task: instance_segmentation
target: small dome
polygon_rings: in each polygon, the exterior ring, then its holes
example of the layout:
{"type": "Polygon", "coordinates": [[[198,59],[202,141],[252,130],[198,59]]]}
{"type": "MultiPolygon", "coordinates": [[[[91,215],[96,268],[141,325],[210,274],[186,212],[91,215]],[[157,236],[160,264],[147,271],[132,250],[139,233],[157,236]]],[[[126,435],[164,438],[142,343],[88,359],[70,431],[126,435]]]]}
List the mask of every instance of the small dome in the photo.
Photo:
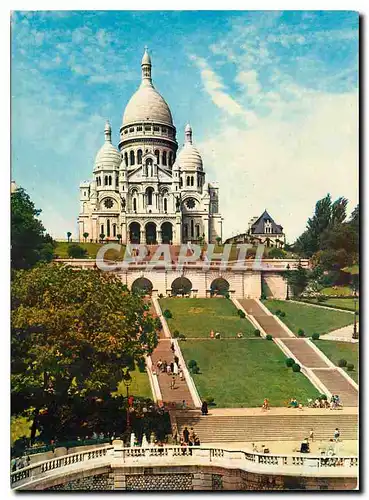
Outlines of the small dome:
{"type": "Polygon", "coordinates": [[[203,170],[203,165],[202,158],[198,150],[193,146],[192,141],[192,129],[188,123],[185,129],[185,143],[178,155],[175,163],[179,165],[182,170],[193,169],[198,169],[203,170]]]}
{"type": "Polygon", "coordinates": [[[119,168],[122,160],[122,156],[120,152],[112,145],[111,140],[111,128],[109,122],[106,122],[104,130],[105,138],[105,142],[98,152],[95,159],[95,165],[94,170],[106,169],[108,170],[115,169],[119,168]]]}
{"type": "Polygon", "coordinates": [[[156,89],[150,85],[141,85],[140,88],[132,96],[125,109],[123,117],[123,126],[132,123],[146,121],[148,120],[152,122],[161,122],[173,126],[173,122],[171,112],[168,105],[156,89]]]}

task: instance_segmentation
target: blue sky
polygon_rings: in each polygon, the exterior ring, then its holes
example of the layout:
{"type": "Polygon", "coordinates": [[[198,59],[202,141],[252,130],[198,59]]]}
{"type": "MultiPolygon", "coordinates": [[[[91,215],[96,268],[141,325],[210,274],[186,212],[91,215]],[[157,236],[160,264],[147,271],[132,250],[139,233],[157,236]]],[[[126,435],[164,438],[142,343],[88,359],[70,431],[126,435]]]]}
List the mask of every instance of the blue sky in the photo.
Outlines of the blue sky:
{"type": "Polygon", "coordinates": [[[220,186],[220,206],[225,218],[225,236],[246,230],[248,219],[267,208],[277,222],[283,225],[291,242],[301,233],[317,199],[330,192],[333,197],[347,196],[351,211],[358,201],[358,69],[358,15],[354,12],[211,11],[207,12],[163,11],[64,12],[15,12],[12,18],[12,178],[29,192],[37,207],[41,207],[43,224],[53,236],[63,238],[68,230],[75,232],[79,207],[78,186],[80,181],[91,178],[95,154],[102,144],[105,119],[109,119],[113,129],[113,140],[117,145],[123,109],[140,82],[140,62],[144,46],[148,45],[152,57],[154,84],[169,104],[175,121],[178,144],[183,145],[183,127],[189,121],[194,129],[194,142],[202,154],[208,180],[218,181],[220,186]]]}

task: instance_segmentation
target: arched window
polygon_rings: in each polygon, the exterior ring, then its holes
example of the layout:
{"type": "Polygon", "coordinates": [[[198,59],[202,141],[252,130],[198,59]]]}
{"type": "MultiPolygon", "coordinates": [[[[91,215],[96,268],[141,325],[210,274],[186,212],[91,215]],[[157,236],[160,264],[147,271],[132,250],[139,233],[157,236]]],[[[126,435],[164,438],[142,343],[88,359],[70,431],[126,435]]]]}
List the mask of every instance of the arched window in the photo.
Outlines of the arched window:
{"type": "Polygon", "coordinates": [[[116,177],[116,187],[120,186],[119,185],[119,179],[117,175],[116,177]]]}
{"type": "Polygon", "coordinates": [[[183,186],[183,179],[184,178],[180,177],[180,188],[184,187],[183,186]]]}
{"type": "Polygon", "coordinates": [[[191,176],[191,186],[194,186],[194,178],[195,177],[191,176]]]}
{"type": "Polygon", "coordinates": [[[186,223],[184,226],[184,237],[187,238],[188,236],[188,226],[186,223]]]}
{"type": "Polygon", "coordinates": [[[100,234],[104,234],[104,226],[102,223],[100,230],[101,230],[100,234]]]}
{"type": "Polygon", "coordinates": [[[125,164],[128,168],[128,154],[126,151],[124,155],[125,164]]]}
{"type": "Polygon", "coordinates": [[[108,185],[108,176],[105,176],[104,181],[104,185],[108,185]]]}
{"type": "Polygon", "coordinates": [[[173,153],[171,152],[169,152],[169,166],[172,166],[173,162],[173,153]]]}
{"type": "Polygon", "coordinates": [[[116,224],[113,224],[113,237],[116,237],[116,224]]]}
{"type": "Polygon", "coordinates": [[[167,212],[167,200],[168,199],[164,198],[164,204],[163,202],[164,206],[164,211],[167,212]]]}
{"type": "Polygon", "coordinates": [[[109,219],[105,222],[107,222],[107,237],[110,237],[110,221],[109,219]]]}
{"type": "Polygon", "coordinates": [[[155,150],[154,155],[155,153],[157,165],[158,164],[160,163],[160,154],[159,150],[155,150]]]}
{"type": "Polygon", "coordinates": [[[199,238],[200,234],[200,227],[198,224],[195,226],[196,232],[196,238],[199,238]]]}
{"type": "Polygon", "coordinates": [[[134,151],[130,151],[130,165],[134,165],[135,163],[135,156],[134,151]]]}
{"type": "Polygon", "coordinates": [[[194,236],[194,222],[195,221],[191,220],[191,238],[195,237],[194,236]]]}
{"type": "Polygon", "coordinates": [[[167,152],[165,151],[163,151],[162,158],[162,163],[165,167],[167,164],[167,152]]]}
{"type": "Polygon", "coordinates": [[[146,191],[146,195],[147,205],[152,205],[153,203],[153,188],[149,187],[146,191]]]}
{"type": "Polygon", "coordinates": [[[142,151],[140,148],[137,152],[137,164],[142,164],[142,151]]]}
{"type": "Polygon", "coordinates": [[[191,177],[187,176],[186,183],[187,186],[190,186],[190,178],[191,177]]]}
{"type": "Polygon", "coordinates": [[[109,175],[109,186],[112,185],[112,177],[113,176],[109,175]]]}
{"type": "Polygon", "coordinates": [[[137,202],[136,198],[133,198],[133,209],[135,213],[137,210],[137,202]]]}

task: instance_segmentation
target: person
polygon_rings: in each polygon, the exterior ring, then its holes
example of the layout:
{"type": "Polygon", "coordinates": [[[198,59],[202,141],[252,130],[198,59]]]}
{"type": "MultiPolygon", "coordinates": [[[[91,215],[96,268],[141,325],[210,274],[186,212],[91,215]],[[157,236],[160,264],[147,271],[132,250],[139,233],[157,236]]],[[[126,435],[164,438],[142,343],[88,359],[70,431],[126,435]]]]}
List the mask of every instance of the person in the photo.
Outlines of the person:
{"type": "Polygon", "coordinates": [[[259,451],[255,443],[252,443],[252,448],[253,446],[252,451],[255,453],[259,453],[259,451]]]}
{"type": "Polygon", "coordinates": [[[296,408],[298,407],[298,403],[296,399],[294,398],[292,399],[291,400],[290,405],[292,408],[296,408]]]}
{"type": "Polygon", "coordinates": [[[330,401],[330,408],[331,410],[335,409],[335,398],[333,394],[330,401]]]}
{"type": "Polygon", "coordinates": [[[194,441],[195,437],[195,432],[193,428],[194,427],[191,427],[189,437],[189,445],[192,446],[193,446],[194,441]]]}
{"type": "Polygon", "coordinates": [[[171,382],[170,388],[173,389],[175,388],[175,376],[173,376],[171,382]]]}
{"type": "Polygon", "coordinates": [[[171,371],[171,366],[168,364],[166,367],[167,374],[170,375],[171,371]]]}
{"type": "Polygon", "coordinates": [[[165,359],[162,365],[162,372],[167,372],[167,363],[165,359]]]}
{"type": "Polygon", "coordinates": [[[187,407],[186,402],[184,399],[182,402],[182,409],[186,409],[187,407]]]}
{"type": "Polygon", "coordinates": [[[309,434],[309,438],[311,442],[314,442],[314,433],[313,429],[311,429],[309,434]]]}
{"type": "Polygon", "coordinates": [[[174,375],[178,375],[178,370],[179,372],[178,365],[177,363],[174,363],[174,369],[173,371],[174,375]]]}
{"type": "Polygon", "coordinates": [[[189,442],[189,437],[190,433],[187,427],[188,426],[185,426],[183,432],[183,439],[185,444],[188,444],[189,442]]]}
{"type": "Polygon", "coordinates": [[[179,359],[177,355],[174,355],[174,361],[179,367],[179,359]]]}
{"type": "Polygon", "coordinates": [[[198,435],[196,435],[195,438],[194,445],[196,446],[200,446],[200,440],[198,435]]]}
{"type": "Polygon", "coordinates": [[[160,370],[162,366],[163,363],[160,357],[159,360],[157,362],[157,366],[158,370],[160,370]]]}
{"type": "Polygon", "coordinates": [[[318,398],[315,400],[315,405],[314,403],[315,408],[320,408],[320,402],[318,398]]]}
{"type": "Polygon", "coordinates": [[[307,438],[301,443],[300,452],[301,453],[310,453],[310,449],[308,440],[307,438]]]}
{"type": "Polygon", "coordinates": [[[173,341],[171,344],[171,347],[170,347],[173,353],[174,353],[175,349],[173,341]]]}
{"type": "Polygon", "coordinates": [[[208,405],[206,401],[203,401],[202,404],[201,411],[203,416],[208,414],[208,405]]]}
{"type": "Polygon", "coordinates": [[[170,364],[170,369],[173,374],[174,372],[174,364],[173,360],[170,364]]]}
{"type": "Polygon", "coordinates": [[[298,405],[298,409],[301,410],[303,410],[303,406],[302,403],[299,403],[298,405]]]}
{"type": "Polygon", "coordinates": [[[16,459],[14,456],[11,460],[11,472],[15,472],[16,470],[16,459]]]}
{"type": "Polygon", "coordinates": [[[269,410],[270,408],[269,404],[269,400],[266,398],[265,397],[262,408],[265,410],[269,410]]]}
{"type": "Polygon", "coordinates": [[[179,370],[179,377],[181,381],[182,381],[184,377],[183,372],[182,370],[179,370]]]}
{"type": "Polygon", "coordinates": [[[92,435],[92,437],[95,441],[96,440],[98,439],[98,435],[95,430],[92,435]]]}
{"type": "Polygon", "coordinates": [[[243,338],[243,334],[240,332],[237,333],[237,338],[243,338]]]}
{"type": "Polygon", "coordinates": [[[210,338],[213,339],[214,339],[214,332],[212,329],[210,332],[210,338]]]}
{"type": "Polygon", "coordinates": [[[336,428],[334,432],[334,439],[337,443],[339,441],[340,433],[338,428],[336,428]]]}

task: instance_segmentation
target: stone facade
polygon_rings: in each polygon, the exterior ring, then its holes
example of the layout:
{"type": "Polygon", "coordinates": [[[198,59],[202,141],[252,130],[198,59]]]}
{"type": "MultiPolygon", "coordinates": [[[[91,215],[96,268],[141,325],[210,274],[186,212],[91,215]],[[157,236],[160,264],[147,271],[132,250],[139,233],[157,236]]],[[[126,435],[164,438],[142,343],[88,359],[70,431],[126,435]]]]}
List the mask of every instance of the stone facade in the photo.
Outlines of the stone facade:
{"type": "Polygon", "coordinates": [[[113,241],[120,239],[123,243],[170,243],[177,244],[196,241],[215,242],[217,237],[222,237],[222,220],[219,210],[219,189],[215,183],[207,183],[201,155],[193,144],[191,127],[187,125],[185,131],[185,144],[177,156],[176,128],[173,123],[171,112],[166,102],[153,86],[151,75],[151,60],[146,50],[142,62],[142,83],[127,105],[123,117],[120,133],[119,150],[113,146],[111,138],[111,128],[108,122],[105,127],[105,142],[96,157],[92,180],[80,183],[79,240],[84,241],[84,234],[88,233],[87,240],[96,241],[103,239],[113,241]]]}
{"type": "Polygon", "coordinates": [[[82,477],[71,481],[46,488],[46,491],[106,491],[114,489],[114,475],[111,473],[104,473],[106,474],[95,475],[87,477],[82,477]]]}

